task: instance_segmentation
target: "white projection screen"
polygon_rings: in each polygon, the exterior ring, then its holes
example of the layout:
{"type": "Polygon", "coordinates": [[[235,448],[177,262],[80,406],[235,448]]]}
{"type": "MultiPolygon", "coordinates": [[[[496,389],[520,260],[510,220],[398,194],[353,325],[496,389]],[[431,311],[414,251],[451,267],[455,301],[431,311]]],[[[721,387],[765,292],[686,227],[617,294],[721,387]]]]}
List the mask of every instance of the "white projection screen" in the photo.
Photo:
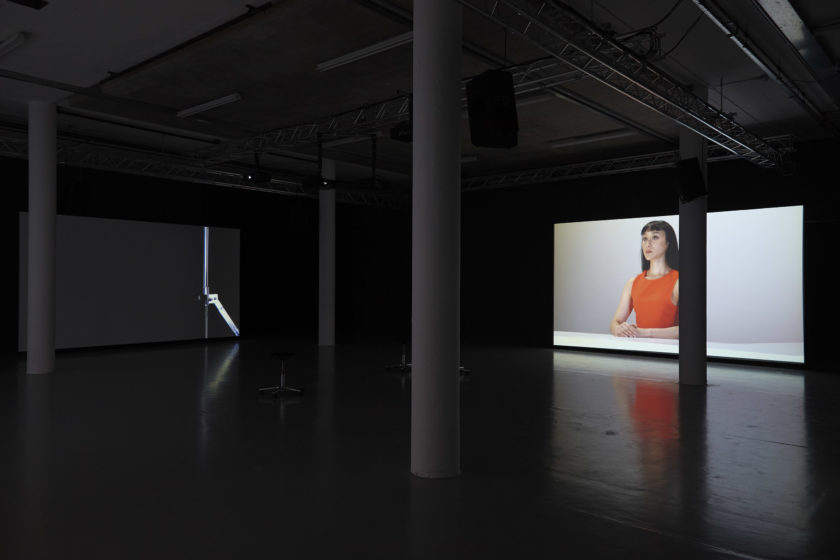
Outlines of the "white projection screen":
{"type": "MultiPolygon", "coordinates": [[[[804,363],[803,288],[803,206],[774,208],[709,213],[707,219],[707,354],[712,357],[804,363]]],[[[653,220],[664,220],[673,226],[679,242],[679,216],[656,216],[639,218],[554,224],[554,346],[561,346],[677,354],[679,341],[653,338],[625,338],[613,336],[609,328],[625,283],[641,271],[640,236],[643,225],[653,220]]],[[[635,321],[632,313],[627,322],[635,321]]]]}
{"type": "MultiPolygon", "coordinates": [[[[62,349],[238,336],[240,325],[240,231],[235,229],[58,215],[56,225],[56,347],[62,349]],[[205,229],[207,234],[207,249],[205,258],[205,229]]],[[[19,292],[19,350],[26,350],[28,213],[20,213],[19,292]]]]}

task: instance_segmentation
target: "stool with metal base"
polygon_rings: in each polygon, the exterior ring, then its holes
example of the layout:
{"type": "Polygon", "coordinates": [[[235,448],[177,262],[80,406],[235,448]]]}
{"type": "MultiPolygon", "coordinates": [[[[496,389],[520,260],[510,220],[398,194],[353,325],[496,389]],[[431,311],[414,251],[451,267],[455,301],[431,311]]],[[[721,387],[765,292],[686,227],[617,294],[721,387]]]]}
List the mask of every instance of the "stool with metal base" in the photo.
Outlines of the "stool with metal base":
{"type": "Polygon", "coordinates": [[[411,363],[407,361],[406,344],[402,343],[402,352],[401,363],[395,365],[391,365],[385,366],[385,370],[393,370],[395,369],[404,372],[410,371],[411,367],[411,363]]]}
{"type": "MultiPolygon", "coordinates": [[[[385,366],[385,370],[397,370],[410,376],[412,365],[407,359],[406,344],[402,344],[402,351],[401,362],[398,364],[385,366]]],[[[471,370],[463,366],[459,366],[459,372],[461,379],[470,375],[471,374],[471,370]]]]}
{"type": "Polygon", "coordinates": [[[290,352],[276,352],[271,354],[281,359],[280,381],[279,385],[261,388],[257,391],[261,394],[277,397],[287,395],[301,395],[303,392],[303,388],[287,386],[285,380],[285,361],[294,354],[290,352]]]}

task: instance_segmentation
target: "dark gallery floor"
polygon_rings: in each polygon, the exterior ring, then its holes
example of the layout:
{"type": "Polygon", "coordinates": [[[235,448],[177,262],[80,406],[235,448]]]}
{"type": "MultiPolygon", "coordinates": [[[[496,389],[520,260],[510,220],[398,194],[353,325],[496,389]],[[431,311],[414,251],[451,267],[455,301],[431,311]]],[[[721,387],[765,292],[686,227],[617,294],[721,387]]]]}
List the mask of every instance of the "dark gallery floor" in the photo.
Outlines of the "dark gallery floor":
{"type": "Polygon", "coordinates": [[[4,360],[0,378],[0,556],[5,559],[70,558],[427,558],[840,558],[840,411],[840,376],[774,367],[710,363],[708,388],[678,386],[676,360],[533,348],[464,348],[462,362],[470,371],[461,381],[462,476],[443,480],[421,480],[409,474],[410,375],[386,367],[400,362],[400,347],[360,345],[321,349],[308,344],[274,340],[239,340],[64,352],[58,354],[56,374],[25,376],[22,358],[4,360]],[[258,388],[279,382],[277,349],[295,353],[287,362],[288,384],[306,388],[302,397],[260,397],[258,388]]]}

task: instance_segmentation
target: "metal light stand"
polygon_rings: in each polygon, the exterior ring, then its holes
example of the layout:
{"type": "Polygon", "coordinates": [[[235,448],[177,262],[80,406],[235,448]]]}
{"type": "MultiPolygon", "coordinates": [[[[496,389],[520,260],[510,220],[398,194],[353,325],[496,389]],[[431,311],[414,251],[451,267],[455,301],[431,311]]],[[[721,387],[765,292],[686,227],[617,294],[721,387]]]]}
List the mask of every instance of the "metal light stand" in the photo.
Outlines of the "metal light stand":
{"type": "Polygon", "coordinates": [[[223,319],[227,324],[235,336],[239,336],[240,332],[232,319],[226,311],[217,294],[211,294],[209,287],[209,227],[204,226],[204,246],[203,269],[203,290],[202,297],[204,304],[205,334],[205,338],[209,338],[209,323],[208,325],[209,313],[208,309],[211,305],[215,306],[223,319]]]}

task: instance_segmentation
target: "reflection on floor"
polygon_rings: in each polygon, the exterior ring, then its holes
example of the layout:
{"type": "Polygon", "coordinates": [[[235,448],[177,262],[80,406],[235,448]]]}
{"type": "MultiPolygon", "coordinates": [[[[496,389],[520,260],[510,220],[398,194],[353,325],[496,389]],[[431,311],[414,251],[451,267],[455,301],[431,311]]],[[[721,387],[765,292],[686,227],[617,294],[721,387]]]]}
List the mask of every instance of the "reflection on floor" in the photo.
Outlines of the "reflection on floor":
{"type": "Polygon", "coordinates": [[[22,361],[5,362],[0,371],[0,552],[1,558],[252,558],[265,553],[290,558],[833,558],[840,550],[840,448],[839,376],[765,367],[709,364],[709,388],[678,386],[676,360],[541,349],[465,348],[461,362],[473,372],[461,382],[462,477],[444,480],[421,480],[409,475],[410,376],[384,367],[400,360],[399,347],[343,346],[332,349],[274,340],[243,341],[59,353],[57,374],[24,376],[22,361]],[[303,396],[262,398],[256,389],[279,383],[276,351],[295,352],[286,362],[288,384],[305,388],[303,396]]]}

